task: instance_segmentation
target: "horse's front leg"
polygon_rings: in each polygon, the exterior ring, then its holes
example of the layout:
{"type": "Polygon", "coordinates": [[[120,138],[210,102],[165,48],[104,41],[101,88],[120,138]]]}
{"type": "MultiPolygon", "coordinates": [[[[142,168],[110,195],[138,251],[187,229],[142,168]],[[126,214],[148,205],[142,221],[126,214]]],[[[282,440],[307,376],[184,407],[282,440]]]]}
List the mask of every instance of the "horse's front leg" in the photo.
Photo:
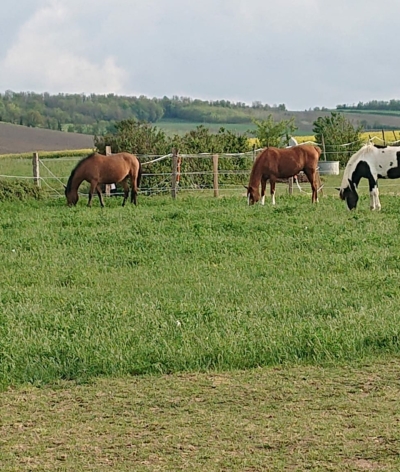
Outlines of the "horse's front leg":
{"type": "Polygon", "coordinates": [[[381,209],[381,205],[379,197],[379,190],[376,182],[375,186],[370,190],[370,206],[371,210],[379,210],[381,209]]]}
{"type": "Polygon", "coordinates": [[[275,205],[276,201],[275,200],[276,182],[276,180],[272,178],[270,178],[270,192],[272,200],[272,205],[275,205]]]}
{"type": "Polygon", "coordinates": [[[97,195],[98,195],[101,207],[102,207],[106,206],[104,204],[103,197],[100,185],[97,185],[96,187],[97,195]]]}
{"type": "Polygon", "coordinates": [[[90,184],[89,192],[88,203],[88,207],[91,207],[92,205],[92,201],[93,195],[95,191],[97,188],[97,183],[96,181],[92,181],[90,184]]]}
{"type": "Polygon", "coordinates": [[[134,205],[137,205],[137,194],[138,194],[137,190],[136,185],[132,184],[131,195],[131,203],[134,203],[134,205]]]}
{"type": "Polygon", "coordinates": [[[261,180],[261,205],[264,205],[265,203],[265,195],[267,179],[266,180],[263,176],[261,180]]]}

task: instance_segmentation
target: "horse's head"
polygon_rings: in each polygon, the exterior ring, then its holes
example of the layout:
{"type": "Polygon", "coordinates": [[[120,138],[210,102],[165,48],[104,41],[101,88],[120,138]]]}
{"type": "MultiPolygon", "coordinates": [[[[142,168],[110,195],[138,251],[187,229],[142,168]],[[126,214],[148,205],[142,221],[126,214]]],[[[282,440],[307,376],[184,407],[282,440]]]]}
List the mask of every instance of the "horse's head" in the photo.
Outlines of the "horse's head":
{"type": "Polygon", "coordinates": [[[359,199],[355,184],[349,179],[348,178],[349,186],[343,188],[339,188],[339,195],[342,200],[346,201],[349,210],[355,209],[357,205],[359,199]]]}
{"type": "Polygon", "coordinates": [[[65,194],[67,201],[67,205],[70,206],[74,206],[77,204],[79,197],[78,192],[76,191],[72,191],[66,187],[65,190],[65,194]]]}
{"type": "Polygon", "coordinates": [[[260,200],[260,196],[259,189],[255,187],[250,186],[246,187],[245,185],[247,192],[248,205],[252,205],[260,200]]]}

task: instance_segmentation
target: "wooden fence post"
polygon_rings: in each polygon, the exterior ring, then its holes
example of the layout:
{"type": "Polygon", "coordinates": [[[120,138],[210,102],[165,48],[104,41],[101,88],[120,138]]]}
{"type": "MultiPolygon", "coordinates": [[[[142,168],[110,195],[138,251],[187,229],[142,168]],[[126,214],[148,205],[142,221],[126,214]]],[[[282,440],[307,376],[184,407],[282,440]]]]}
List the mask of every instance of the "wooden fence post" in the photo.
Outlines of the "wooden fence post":
{"type": "Polygon", "coordinates": [[[41,186],[40,179],[39,159],[39,155],[38,152],[34,152],[33,155],[32,163],[33,169],[33,178],[34,184],[38,186],[39,187],[41,186]]]}
{"type": "MultiPolygon", "coordinates": [[[[111,194],[111,186],[110,184],[106,184],[105,187],[105,193],[108,198],[111,194]]],[[[106,156],[108,156],[112,154],[111,147],[112,146],[106,146],[105,150],[106,156]]]]}
{"type": "Polygon", "coordinates": [[[175,199],[177,194],[177,184],[178,164],[178,152],[176,148],[175,148],[173,149],[172,150],[172,164],[171,185],[171,196],[174,200],[175,199]]]}
{"type": "Polygon", "coordinates": [[[219,195],[218,175],[218,154],[216,154],[212,156],[213,166],[213,181],[214,197],[218,197],[219,195]]]}
{"type": "Polygon", "coordinates": [[[323,153],[324,158],[325,162],[327,160],[326,157],[326,151],[325,146],[324,135],[322,135],[322,139],[323,153]]]}
{"type": "Polygon", "coordinates": [[[288,180],[288,187],[289,195],[292,195],[293,193],[293,184],[294,178],[292,177],[291,176],[288,180]]]}

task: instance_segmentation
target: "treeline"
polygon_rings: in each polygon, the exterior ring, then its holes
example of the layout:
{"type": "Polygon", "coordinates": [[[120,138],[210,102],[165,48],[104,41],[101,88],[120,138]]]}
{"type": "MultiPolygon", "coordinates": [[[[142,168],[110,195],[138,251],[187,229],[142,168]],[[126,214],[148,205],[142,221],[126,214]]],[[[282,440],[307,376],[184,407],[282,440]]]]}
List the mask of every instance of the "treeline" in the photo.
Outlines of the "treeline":
{"type": "Polygon", "coordinates": [[[335,109],[343,111],[350,110],[358,110],[363,111],[361,110],[376,111],[400,111],[400,100],[393,99],[389,101],[382,101],[374,100],[366,102],[360,102],[356,105],[346,105],[348,104],[337,105],[335,109]]]}
{"type": "Polygon", "coordinates": [[[120,96],[112,94],[104,95],[65,94],[51,95],[47,93],[19,92],[7,91],[0,95],[0,121],[32,127],[40,127],[49,129],[100,135],[113,131],[115,123],[123,120],[134,119],[151,123],[156,123],[161,119],[194,122],[221,123],[249,123],[254,119],[261,119],[267,116],[272,110],[285,111],[287,107],[283,104],[271,106],[260,102],[254,102],[251,106],[241,102],[231,102],[226,100],[210,101],[180,97],[148,98],[144,96],[137,97],[131,96],[120,96]]]}

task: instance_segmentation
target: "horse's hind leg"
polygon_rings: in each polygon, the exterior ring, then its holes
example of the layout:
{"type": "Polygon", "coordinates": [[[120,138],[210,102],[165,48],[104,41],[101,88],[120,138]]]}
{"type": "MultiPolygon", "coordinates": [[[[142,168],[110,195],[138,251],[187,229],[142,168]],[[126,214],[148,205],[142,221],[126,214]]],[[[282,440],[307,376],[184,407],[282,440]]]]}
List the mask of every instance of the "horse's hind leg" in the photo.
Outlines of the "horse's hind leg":
{"type": "Polygon", "coordinates": [[[305,173],[310,183],[312,191],[312,203],[314,203],[318,202],[317,180],[316,175],[316,169],[304,169],[304,173],[305,173]]]}
{"type": "Polygon", "coordinates": [[[137,205],[137,189],[133,187],[132,186],[131,195],[131,203],[134,203],[134,205],[137,205]]]}
{"type": "Polygon", "coordinates": [[[131,203],[134,203],[134,205],[137,205],[137,195],[138,193],[137,180],[136,176],[132,176],[131,179],[131,187],[132,185],[131,194],[131,203]]]}
{"type": "Polygon", "coordinates": [[[129,187],[126,180],[123,180],[121,183],[122,186],[124,191],[124,197],[123,201],[122,206],[124,206],[129,195],[129,187]]]}

